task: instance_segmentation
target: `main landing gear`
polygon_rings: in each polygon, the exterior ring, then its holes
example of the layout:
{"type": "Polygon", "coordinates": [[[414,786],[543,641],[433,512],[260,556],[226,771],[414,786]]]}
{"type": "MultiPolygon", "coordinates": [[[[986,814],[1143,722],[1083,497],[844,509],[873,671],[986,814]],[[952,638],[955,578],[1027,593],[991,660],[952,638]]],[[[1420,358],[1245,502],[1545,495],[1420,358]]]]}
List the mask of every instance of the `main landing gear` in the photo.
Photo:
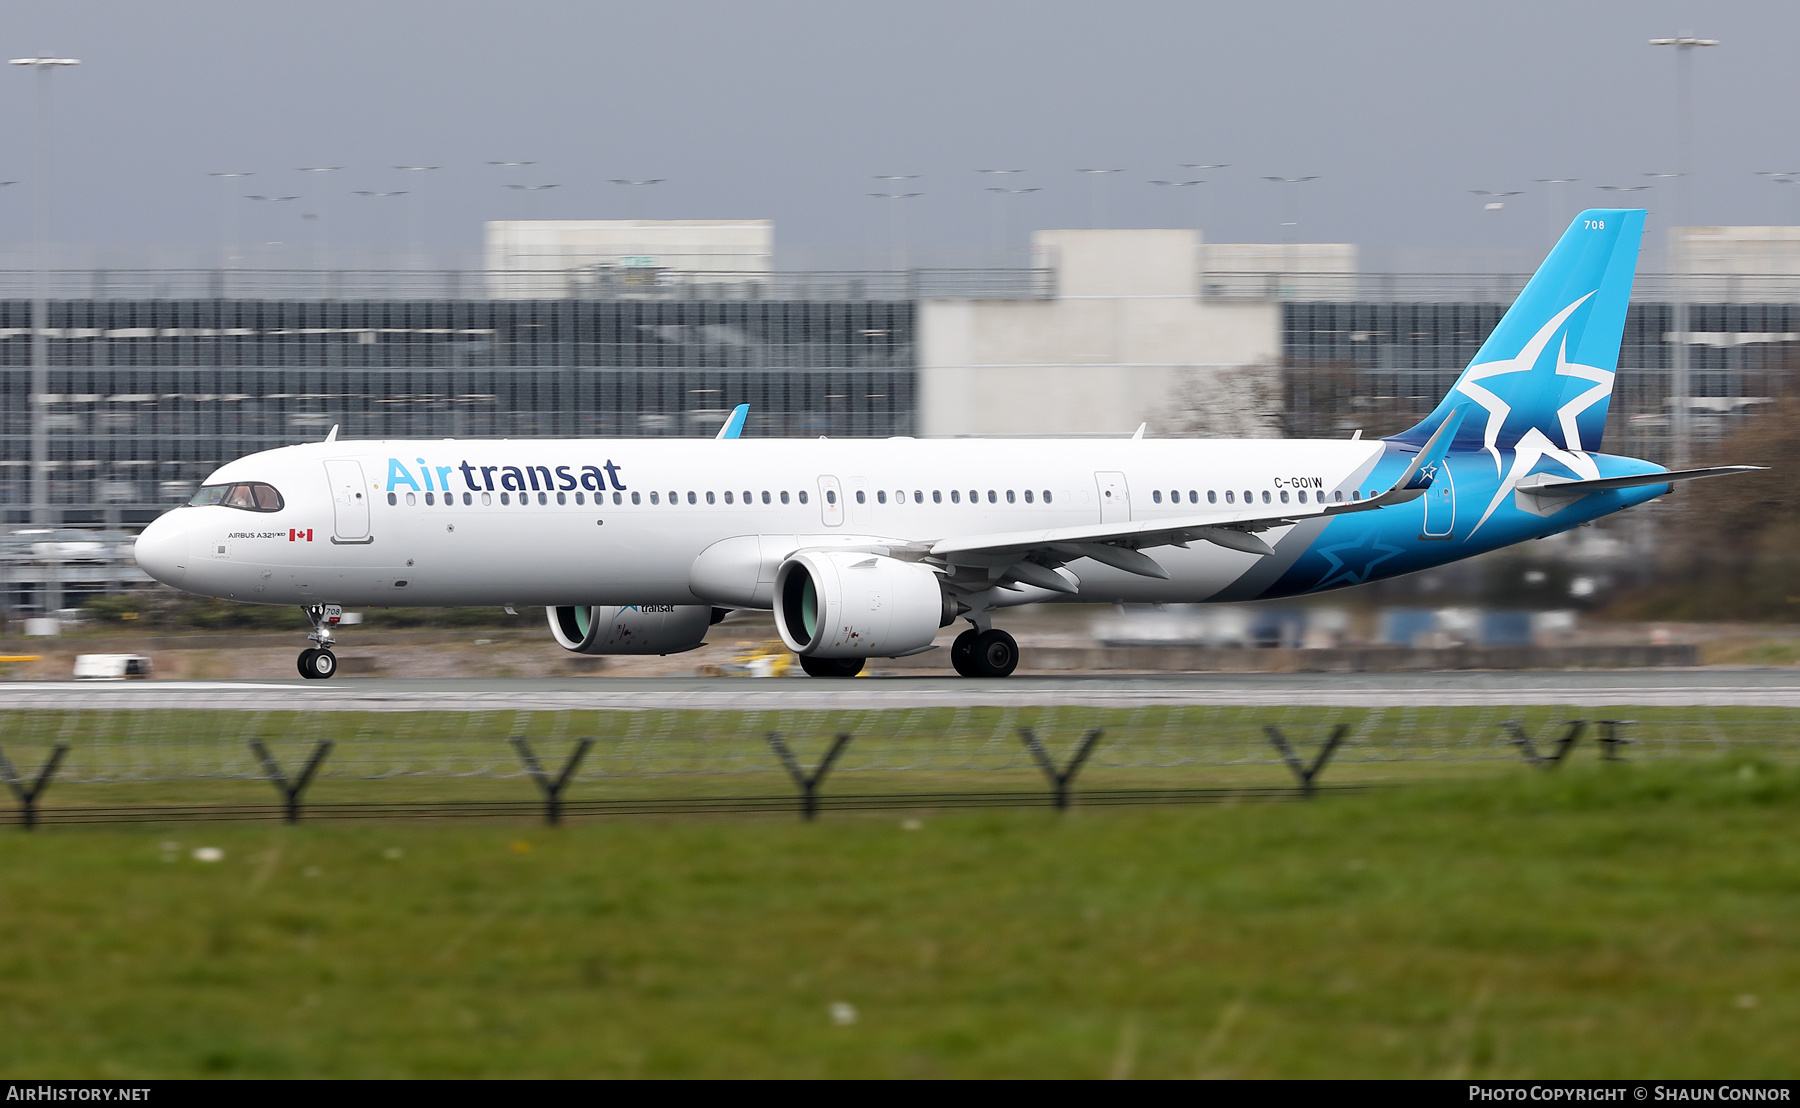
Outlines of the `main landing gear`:
{"type": "Polygon", "coordinates": [[[1009,676],[1015,671],[1019,661],[1018,645],[1011,635],[997,628],[982,630],[972,627],[957,637],[949,650],[953,666],[960,675],[967,677],[1001,678],[1009,676]]]}
{"type": "Polygon", "coordinates": [[[337,670],[337,659],[330,648],[336,644],[329,627],[341,614],[341,608],[335,605],[311,605],[303,608],[314,630],[308,635],[309,641],[316,643],[318,647],[302,650],[297,659],[298,672],[302,678],[320,680],[332,678],[337,670]]]}

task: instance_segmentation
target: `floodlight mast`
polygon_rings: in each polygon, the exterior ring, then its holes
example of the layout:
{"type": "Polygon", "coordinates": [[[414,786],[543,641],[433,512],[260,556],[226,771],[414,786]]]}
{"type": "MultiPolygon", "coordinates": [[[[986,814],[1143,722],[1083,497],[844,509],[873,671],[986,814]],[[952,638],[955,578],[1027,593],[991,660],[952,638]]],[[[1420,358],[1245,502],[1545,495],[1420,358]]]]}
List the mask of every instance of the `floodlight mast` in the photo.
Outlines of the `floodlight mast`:
{"type": "MultiPolygon", "coordinates": [[[[39,129],[36,154],[34,284],[32,319],[32,359],[30,515],[32,524],[42,527],[54,526],[49,505],[47,481],[48,451],[47,427],[48,379],[48,228],[51,191],[48,180],[50,174],[52,90],[51,77],[56,69],[80,64],[78,59],[41,56],[11,59],[9,64],[37,70],[38,76],[39,129]]],[[[46,599],[47,614],[60,604],[60,585],[53,581],[46,599]]]]}
{"type": "Polygon", "coordinates": [[[1676,334],[1670,391],[1675,399],[1674,422],[1674,440],[1670,465],[1672,469],[1686,468],[1689,460],[1691,427],[1689,313],[1687,281],[1687,248],[1681,232],[1686,226],[1686,179],[1690,172],[1691,128],[1691,56],[1694,48],[1717,46],[1719,41],[1684,34],[1678,37],[1650,39],[1649,45],[1674,47],[1677,55],[1677,164],[1675,178],[1673,263],[1675,274],[1674,330],[1676,334]]]}

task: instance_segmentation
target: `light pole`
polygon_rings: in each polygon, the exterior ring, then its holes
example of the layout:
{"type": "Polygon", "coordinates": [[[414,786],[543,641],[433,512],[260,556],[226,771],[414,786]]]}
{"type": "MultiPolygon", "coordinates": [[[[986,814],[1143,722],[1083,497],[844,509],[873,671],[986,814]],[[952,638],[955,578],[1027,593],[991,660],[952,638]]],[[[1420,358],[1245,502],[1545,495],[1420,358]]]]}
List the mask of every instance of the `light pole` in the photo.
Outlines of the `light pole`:
{"type": "MultiPolygon", "coordinates": [[[[321,211],[311,218],[326,225],[321,228],[315,226],[315,264],[321,271],[326,268],[324,255],[327,248],[326,244],[331,230],[330,189],[321,189],[319,194],[321,198],[320,205],[321,211]]],[[[297,172],[316,174],[340,171],[346,167],[340,166],[298,167],[297,172]]]]}
{"type": "Polygon", "coordinates": [[[1546,184],[1546,208],[1549,220],[1552,244],[1559,239],[1563,227],[1564,212],[1562,201],[1562,185],[1576,183],[1579,179],[1567,178],[1535,179],[1537,183],[1546,184]]]}
{"type": "Polygon", "coordinates": [[[998,186],[990,186],[985,190],[994,195],[999,215],[997,223],[999,234],[999,245],[1004,247],[1008,230],[1007,209],[1010,197],[1024,195],[1041,191],[1039,187],[1013,188],[998,186]]]}
{"type": "MultiPolygon", "coordinates": [[[[657,178],[651,179],[610,179],[610,183],[631,188],[635,190],[640,190],[664,183],[667,179],[657,178]]],[[[634,190],[634,202],[631,206],[633,214],[632,218],[640,222],[644,221],[644,203],[641,197],[646,194],[634,190]]]]}
{"type": "Polygon", "coordinates": [[[1674,351],[1671,390],[1677,399],[1671,469],[1685,468],[1689,459],[1691,422],[1688,291],[1686,287],[1687,250],[1682,235],[1687,223],[1685,180],[1691,167],[1691,56],[1695,48],[1717,46],[1718,40],[1697,38],[1684,33],[1678,37],[1651,39],[1649,45],[1675,47],[1677,59],[1677,158],[1674,212],[1674,255],[1672,259],[1675,277],[1674,329],[1678,337],[1674,351]]]}
{"type": "MultiPolygon", "coordinates": [[[[1498,213],[1505,209],[1505,198],[1521,194],[1520,190],[1495,191],[1482,189],[1470,190],[1473,194],[1484,198],[1483,213],[1496,213],[1495,224],[1499,223],[1498,213]]],[[[1504,245],[1503,233],[1497,228],[1495,235],[1495,246],[1497,250],[1502,249],[1504,245]]],[[[1499,271],[1504,271],[1503,263],[1499,271]]]]}
{"type": "MultiPolygon", "coordinates": [[[[37,92],[39,113],[35,188],[35,227],[32,370],[32,460],[30,490],[32,524],[39,526],[53,526],[47,486],[48,450],[47,423],[48,371],[48,241],[51,197],[52,75],[56,69],[80,64],[78,59],[41,56],[12,59],[9,64],[35,69],[38,74],[37,92]]],[[[60,591],[60,584],[54,582],[45,602],[49,606],[60,591]]]]}
{"type": "Polygon", "coordinates": [[[1095,229],[1104,228],[1106,221],[1106,207],[1104,189],[1104,184],[1108,175],[1120,173],[1123,169],[1113,168],[1077,168],[1078,173],[1089,175],[1093,185],[1093,203],[1094,213],[1093,220],[1095,229]]]}
{"type": "Polygon", "coordinates": [[[408,195],[407,190],[384,191],[356,190],[353,195],[377,200],[408,195]]]}
{"type": "MultiPolygon", "coordinates": [[[[879,192],[867,194],[871,197],[891,202],[889,207],[890,223],[890,235],[894,251],[895,269],[903,273],[906,269],[902,229],[902,212],[898,202],[915,198],[924,194],[920,192],[894,193],[879,192]]],[[[919,175],[911,175],[911,177],[880,177],[876,179],[911,179],[919,175]]]]}
{"type": "MultiPolygon", "coordinates": [[[[409,244],[413,265],[418,268],[427,268],[420,265],[422,249],[422,207],[424,193],[412,190],[420,199],[411,202],[409,216],[409,244]]],[[[405,172],[420,173],[439,170],[442,166],[430,165],[394,165],[394,169],[405,172]]]]}
{"type": "MultiPolygon", "coordinates": [[[[995,238],[994,246],[1004,250],[1006,229],[1005,204],[1004,196],[1011,191],[1005,186],[998,184],[984,187],[990,195],[990,220],[995,238]]],[[[975,170],[978,174],[987,175],[998,181],[1009,175],[1023,173],[1023,169],[1011,168],[983,168],[975,170]]]]}
{"type": "MultiPolygon", "coordinates": [[[[234,251],[236,247],[236,209],[231,202],[232,181],[254,175],[253,171],[238,172],[209,172],[208,175],[220,183],[222,252],[221,259],[221,272],[229,272],[234,266],[234,251]]],[[[222,286],[221,295],[225,294],[222,286]]]]}
{"type": "Polygon", "coordinates": [[[509,183],[503,186],[510,190],[519,191],[529,193],[533,220],[537,220],[539,216],[537,194],[540,192],[561,187],[559,183],[552,183],[533,185],[528,185],[513,183],[509,183]]]}
{"type": "MultiPolygon", "coordinates": [[[[1180,163],[1180,167],[1199,172],[1208,172],[1229,167],[1231,163],[1180,163]]],[[[1204,236],[1203,223],[1203,217],[1201,206],[1203,193],[1195,192],[1195,221],[1196,229],[1204,236]]]]}
{"type": "MultiPolygon", "coordinates": [[[[1175,190],[1200,186],[1207,182],[1202,179],[1179,181],[1157,179],[1148,182],[1154,186],[1164,186],[1175,190]]],[[[1195,205],[1194,224],[1198,232],[1200,223],[1199,200],[1200,195],[1197,191],[1194,195],[1196,199],[1195,205]]],[[[1172,197],[1179,194],[1171,192],[1172,197]]],[[[1176,220],[1180,218],[1177,211],[1176,220]]],[[[1179,207],[1178,200],[1175,206],[1179,207]]]]}
{"type": "MultiPolygon", "coordinates": [[[[1800,176],[1800,170],[1794,171],[1756,171],[1756,175],[1764,177],[1775,184],[1788,185],[1796,184],[1795,178],[1800,176]]],[[[1800,193],[1795,193],[1793,197],[1797,203],[1795,219],[1795,225],[1800,225],[1800,193]]]]}

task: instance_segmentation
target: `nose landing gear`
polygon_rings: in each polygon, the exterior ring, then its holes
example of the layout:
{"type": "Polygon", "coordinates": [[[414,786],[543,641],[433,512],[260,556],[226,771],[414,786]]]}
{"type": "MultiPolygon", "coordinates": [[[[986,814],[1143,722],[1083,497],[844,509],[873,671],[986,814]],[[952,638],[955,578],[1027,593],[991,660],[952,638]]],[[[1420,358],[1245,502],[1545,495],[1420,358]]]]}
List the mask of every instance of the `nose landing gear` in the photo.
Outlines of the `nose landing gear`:
{"type": "Polygon", "coordinates": [[[336,643],[330,628],[341,616],[341,607],[337,605],[310,605],[302,608],[314,630],[308,635],[309,641],[316,643],[318,647],[302,650],[297,659],[297,669],[302,678],[320,680],[332,678],[337,670],[337,661],[331,649],[336,643]]]}

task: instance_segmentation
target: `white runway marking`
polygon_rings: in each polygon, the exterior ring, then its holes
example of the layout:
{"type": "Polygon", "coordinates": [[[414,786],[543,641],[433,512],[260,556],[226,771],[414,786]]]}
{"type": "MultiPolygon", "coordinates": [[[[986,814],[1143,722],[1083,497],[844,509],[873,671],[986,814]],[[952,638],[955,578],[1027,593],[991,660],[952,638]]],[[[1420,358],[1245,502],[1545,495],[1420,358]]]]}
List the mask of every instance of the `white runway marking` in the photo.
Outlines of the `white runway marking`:
{"type": "Polygon", "coordinates": [[[1800,673],[1771,669],[1604,672],[1342,675],[1188,675],[1113,677],[1026,677],[996,683],[943,678],[787,679],[688,679],[446,680],[350,679],[326,683],[201,681],[42,682],[0,683],[0,710],[25,708],[400,711],[460,711],[585,709],[822,710],[982,706],[1015,707],[1068,705],[1113,708],[1166,705],[1373,707],[1442,707],[1549,704],[1588,707],[1623,706],[1800,707],[1800,673]]]}

